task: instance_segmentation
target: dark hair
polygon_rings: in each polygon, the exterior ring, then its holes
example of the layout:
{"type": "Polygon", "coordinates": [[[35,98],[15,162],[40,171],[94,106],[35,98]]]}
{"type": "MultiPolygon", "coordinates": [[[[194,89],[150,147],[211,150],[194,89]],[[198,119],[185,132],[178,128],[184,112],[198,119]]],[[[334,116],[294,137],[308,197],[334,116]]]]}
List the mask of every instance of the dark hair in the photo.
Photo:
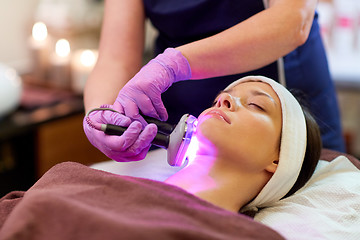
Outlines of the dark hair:
{"type": "Polygon", "coordinates": [[[300,104],[302,108],[305,117],[307,132],[307,141],[306,150],[302,167],[296,182],[287,194],[283,198],[290,196],[306,184],[306,183],[310,178],[314,172],[320,158],[321,151],[322,147],[322,143],[320,130],[318,125],[315,119],[312,115],[305,100],[304,95],[299,93],[300,92],[290,91],[296,98],[300,104]]]}

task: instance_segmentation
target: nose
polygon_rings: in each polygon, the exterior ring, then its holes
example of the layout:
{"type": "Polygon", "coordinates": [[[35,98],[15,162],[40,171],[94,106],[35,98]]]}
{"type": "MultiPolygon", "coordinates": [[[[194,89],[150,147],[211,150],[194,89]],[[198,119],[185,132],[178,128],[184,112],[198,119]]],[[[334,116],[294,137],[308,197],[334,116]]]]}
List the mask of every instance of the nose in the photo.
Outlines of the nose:
{"type": "Polygon", "coordinates": [[[221,107],[229,109],[230,111],[234,111],[235,110],[237,105],[236,101],[231,95],[227,93],[224,93],[220,95],[215,105],[217,107],[221,108],[221,107]]]}

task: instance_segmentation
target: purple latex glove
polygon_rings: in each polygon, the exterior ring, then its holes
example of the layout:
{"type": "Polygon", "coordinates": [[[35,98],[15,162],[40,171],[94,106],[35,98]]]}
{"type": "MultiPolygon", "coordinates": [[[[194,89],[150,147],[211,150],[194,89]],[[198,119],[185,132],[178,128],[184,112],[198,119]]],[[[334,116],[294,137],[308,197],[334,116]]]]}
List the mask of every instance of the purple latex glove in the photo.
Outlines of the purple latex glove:
{"type": "MultiPolygon", "coordinates": [[[[151,142],[154,138],[157,132],[157,126],[154,124],[148,124],[142,131],[142,124],[137,121],[132,121],[127,117],[121,114],[121,106],[116,107],[107,105],[101,107],[113,108],[120,112],[120,113],[109,111],[95,111],[89,114],[91,122],[97,125],[102,124],[113,124],[129,128],[120,136],[107,135],[103,132],[96,129],[87,122],[85,117],[83,122],[83,126],[85,133],[91,144],[97,148],[108,157],[116,161],[123,162],[136,161],[144,159],[151,145],[151,142]]],[[[114,105],[118,105],[116,102],[114,105]]]]}
{"type": "Polygon", "coordinates": [[[153,59],[140,70],[120,91],[116,100],[123,108],[126,116],[138,120],[145,126],[146,124],[145,120],[139,115],[139,110],[145,115],[164,121],[166,121],[168,117],[167,112],[161,99],[161,94],[164,92],[175,82],[183,80],[187,80],[191,78],[191,71],[190,66],[186,58],[181,53],[181,52],[173,48],[167,48],[164,52],[153,59]]]}

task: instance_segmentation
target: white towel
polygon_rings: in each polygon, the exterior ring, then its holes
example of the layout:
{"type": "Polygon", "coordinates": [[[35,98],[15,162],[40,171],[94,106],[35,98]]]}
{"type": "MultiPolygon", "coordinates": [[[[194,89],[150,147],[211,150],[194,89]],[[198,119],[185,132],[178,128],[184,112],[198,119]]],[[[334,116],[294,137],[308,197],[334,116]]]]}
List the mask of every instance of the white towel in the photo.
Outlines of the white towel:
{"type": "Polygon", "coordinates": [[[255,216],[255,220],[263,223],[274,229],[288,239],[302,239],[306,240],[323,239],[347,239],[360,240],[360,172],[345,156],[340,156],[330,162],[320,161],[314,174],[305,186],[299,190],[293,195],[276,203],[271,207],[263,209],[255,216]]]}
{"type": "Polygon", "coordinates": [[[184,167],[176,167],[170,166],[167,162],[167,150],[159,148],[155,150],[149,151],[146,157],[142,161],[128,162],[123,162],[119,163],[112,160],[98,163],[92,165],[91,168],[109,172],[116,174],[136,177],[140,177],[158,181],[163,181],[177,172],[184,167]]]}

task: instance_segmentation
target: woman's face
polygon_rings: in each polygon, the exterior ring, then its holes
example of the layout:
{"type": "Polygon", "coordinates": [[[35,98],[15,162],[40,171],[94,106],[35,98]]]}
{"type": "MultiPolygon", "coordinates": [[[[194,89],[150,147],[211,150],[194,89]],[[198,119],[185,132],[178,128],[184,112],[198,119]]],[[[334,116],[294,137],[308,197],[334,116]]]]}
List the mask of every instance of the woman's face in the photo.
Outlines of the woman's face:
{"type": "Polygon", "coordinates": [[[268,84],[261,82],[245,82],[237,85],[228,91],[220,93],[217,97],[212,107],[202,112],[198,118],[197,137],[200,143],[199,154],[215,154],[218,159],[225,160],[227,164],[240,164],[241,168],[250,171],[258,171],[259,167],[262,168],[268,164],[279,159],[279,151],[282,121],[281,105],[278,97],[272,88],[268,84]]]}

